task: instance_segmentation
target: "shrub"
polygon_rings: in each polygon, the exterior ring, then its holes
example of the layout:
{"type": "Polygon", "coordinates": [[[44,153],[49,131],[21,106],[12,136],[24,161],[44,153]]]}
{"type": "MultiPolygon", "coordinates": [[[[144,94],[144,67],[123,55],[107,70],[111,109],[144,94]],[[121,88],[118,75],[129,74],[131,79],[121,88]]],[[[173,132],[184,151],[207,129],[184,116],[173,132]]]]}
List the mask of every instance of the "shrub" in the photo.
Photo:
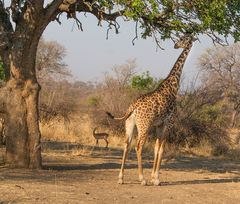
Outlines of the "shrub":
{"type": "Polygon", "coordinates": [[[229,151],[229,147],[225,144],[218,144],[214,146],[212,150],[212,155],[214,156],[218,156],[227,155],[228,151],[229,151]]]}

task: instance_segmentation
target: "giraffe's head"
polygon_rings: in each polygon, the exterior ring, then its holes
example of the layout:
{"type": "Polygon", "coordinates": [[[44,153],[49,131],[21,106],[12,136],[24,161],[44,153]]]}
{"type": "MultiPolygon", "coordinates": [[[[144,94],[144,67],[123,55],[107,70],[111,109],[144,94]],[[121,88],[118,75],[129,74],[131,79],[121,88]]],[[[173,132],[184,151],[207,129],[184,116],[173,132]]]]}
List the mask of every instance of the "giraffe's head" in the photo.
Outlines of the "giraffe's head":
{"type": "Polygon", "coordinates": [[[191,43],[195,40],[193,36],[194,35],[188,34],[185,35],[179,39],[179,42],[178,40],[174,47],[175,49],[182,48],[186,48],[189,44],[193,44],[191,43]]]}

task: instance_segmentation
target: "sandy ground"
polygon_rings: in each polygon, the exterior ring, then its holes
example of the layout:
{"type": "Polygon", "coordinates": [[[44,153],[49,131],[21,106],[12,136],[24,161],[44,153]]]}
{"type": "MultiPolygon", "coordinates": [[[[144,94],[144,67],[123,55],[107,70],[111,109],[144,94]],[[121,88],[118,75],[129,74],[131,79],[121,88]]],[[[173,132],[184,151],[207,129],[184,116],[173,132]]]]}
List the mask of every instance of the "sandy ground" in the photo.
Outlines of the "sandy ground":
{"type": "MultiPolygon", "coordinates": [[[[180,204],[184,203],[205,204],[240,204],[240,161],[232,161],[221,159],[212,159],[193,156],[182,156],[169,160],[165,159],[162,166],[160,178],[161,178],[161,186],[153,186],[149,184],[142,187],[138,181],[136,156],[134,152],[130,153],[125,172],[125,184],[121,185],[117,184],[117,178],[119,170],[122,151],[118,149],[111,149],[97,148],[83,152],[81,149],[75,150],[76,147],[58,143],[57,145],[49,145],[43,153],[43,161],[44,169],[35,171],[19,169],[9,169],[1,165],[2,157],[0,152],[0,204],[11,203],[80,203],[84,204],[91,203],[136,203],[167,204],[176,203],[180,204]]],[[[150,179],[151,170],[152,164],[151,157],[144,159],[144,172],[147,179],[150,179]]]]}

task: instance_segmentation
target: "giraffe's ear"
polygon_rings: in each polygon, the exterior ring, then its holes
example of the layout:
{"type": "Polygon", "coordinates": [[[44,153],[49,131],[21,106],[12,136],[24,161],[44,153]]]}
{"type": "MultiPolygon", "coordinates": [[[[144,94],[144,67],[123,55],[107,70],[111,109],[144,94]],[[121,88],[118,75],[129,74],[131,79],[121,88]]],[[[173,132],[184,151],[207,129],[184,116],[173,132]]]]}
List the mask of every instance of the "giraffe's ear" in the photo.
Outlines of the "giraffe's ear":
{"type": "Polygon", "coordinates": [[[191,40],[193,42],[199,39],[193,34],[195,33],[190,32],[186,32],[186,33],[183,37],[183,38],[191,40]]]}

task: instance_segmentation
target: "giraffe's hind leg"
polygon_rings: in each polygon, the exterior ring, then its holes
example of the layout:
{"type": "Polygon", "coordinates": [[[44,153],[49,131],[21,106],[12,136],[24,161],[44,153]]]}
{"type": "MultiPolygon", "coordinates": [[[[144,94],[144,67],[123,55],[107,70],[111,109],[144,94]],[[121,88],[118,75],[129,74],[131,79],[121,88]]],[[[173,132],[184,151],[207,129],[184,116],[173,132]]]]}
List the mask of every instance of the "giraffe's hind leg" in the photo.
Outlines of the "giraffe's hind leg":
{"type": "Polygon", "coordinates": [[[143,146],[145,143],[147,136],[147,131],[141,132],[140,130],[139,135],[136,148],[135,148],[136,150],[138,162],[138,166],[139,180],[140,181],[142,185],[146,185],[147,183],[145,179],[143,174],[142,161],[142,154],[143,146]]]}
{"type": "Polygon", "coordinates": [[[124,149],[122,160],[121,167],[119,175],[118,179],[119,178],[118,182],[119,184],[123,184],[124,180],[123,182],[124,174],[124,167],[125,163],[130,147],[133,135],[133,131],[136,123],[135,122],[135,117],[133,113],[126,121],[126,125],[125,123],[126,129],[126,143],[124,149]]]}

